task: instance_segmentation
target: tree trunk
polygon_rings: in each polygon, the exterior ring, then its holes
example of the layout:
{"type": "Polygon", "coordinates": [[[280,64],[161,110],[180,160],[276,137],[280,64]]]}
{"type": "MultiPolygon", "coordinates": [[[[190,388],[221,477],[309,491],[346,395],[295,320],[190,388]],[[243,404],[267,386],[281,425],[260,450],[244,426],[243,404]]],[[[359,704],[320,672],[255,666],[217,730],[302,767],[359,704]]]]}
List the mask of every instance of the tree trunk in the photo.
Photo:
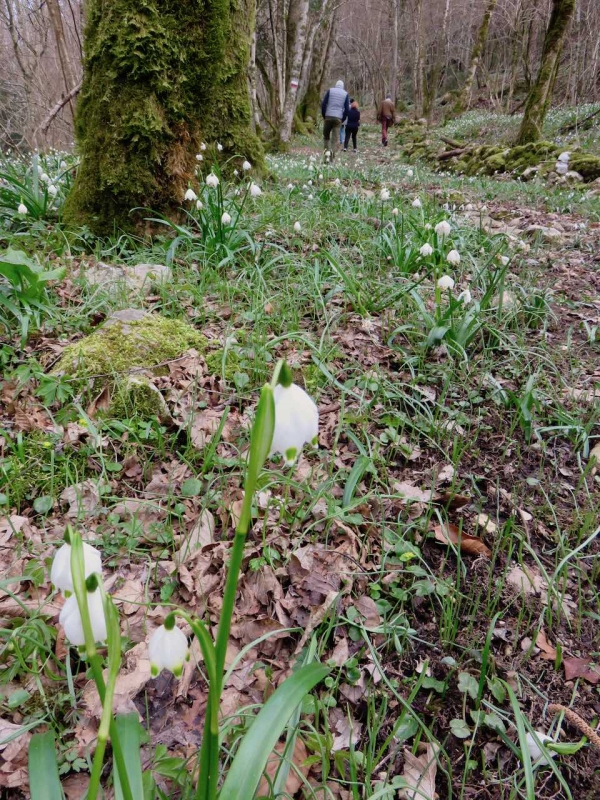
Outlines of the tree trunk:
{"type": "Polygon", "coordinates": [[[481,59],[486,44],[489,26],[491,17],[498,0],[488,0],[485,10],[481,25],[477,34],[471,57],[466,79],[463,87],[457,99],[454,110],[456,114],[460,114],[470,107],[472,89],[474,81],[481,59]]]}
{"type": "Polygon", "coordinates": [[[560,55],[565,36],[574,11],[576,0],[553,0],[551,17],[546,32],[539,71],[536,79],[529,92],[521,125],[517,139],[517,144],[521,145],[540,140],[547,110],[551,99],[560,61],[560,55]]]}
{"type": "MultiPolygon", "coordinates": [[[[172,216],[181,205],[187,185],[195,183],[196,155],[201,141],[223,143],[222,162],[235,155],[249,160],[260,169],[263,164],[262,146],[252,130],[247,75],[256,0],[147,0],[142,5],[132,0],[89,0],[84,45],[85,56],[83,84],[76,115],[76,133],[82,162],[65,207],[65,218],[72,224],[85,224],[97,234],[108,234],[119,228],[133,230],[145,214],[130,210],[144,208],[172,216]]],[[[217,153],[207,152],[205,164],[210,167],[209,154],[216,159],[217,153]]]]}
{"type": "Polygon", "coordinates": [[[302,119],[306,120],[310,117],[315,123],[318,119],[320,114],[320,105],[326,74],[326,68],[331,59],[335,39],[336,17],[336,7],[334,7],[332,13],[327,16],[317,31],[313,45],[313,55],[306,87],[301,105],[302,119]]]}
{"type": "Polygon", "coordinates": [[[398,72],[399,44],[399,10],[400,0],[392,0],[392,57],[389,82],[389,94],[395,104],[397,98],[398,72]]]}
{"type": "Polygon", "coordinates": [[[416,0],[415,17],[415,53],[413,73],[413,84],[414,112],[415,118],[420,118],[423,113],[423,104],[424,100],[423,93],[424,48],[423,13],[423,0],[416,0]]]}
{"type": "MultiPolygon", "coordinates": [[[[68,51],[60,6],[58,0],[47,0],[47,6],[57,50],[64,83],[65,93],[70,94],[76,84],[70,60],[68,51]]],[[[71,111],[71,115],[74,116],[74,109],[73,102],[69,100],[69,106],[71,111]]]]}
{"type": "Polygon", "coordinates": [[[434,59],[434,63],[427,80],[427,91],[425,92],[423,114],[430,122],[434,109],[436,96],[441,77],[443,64],[447,61],[448,45],[448,36],[447,36],[450,7],[450,0],[445,0],[445,4],[442,28],[441,33],[441,40],[437,49],[437,53],[434,59]]]}
{"type": "Polygon", "coordinates": [[[308,18],[309,4],[308,0],[291,0],[288,22],[288,60],[286,74],[286,85],[282,119],[280,124],[279,135],[280,141],[286,144],[291,140],[293,122],[296,109],[296,102],[300,81],[304,50],[307,42],[308,28],[308,18]]]}

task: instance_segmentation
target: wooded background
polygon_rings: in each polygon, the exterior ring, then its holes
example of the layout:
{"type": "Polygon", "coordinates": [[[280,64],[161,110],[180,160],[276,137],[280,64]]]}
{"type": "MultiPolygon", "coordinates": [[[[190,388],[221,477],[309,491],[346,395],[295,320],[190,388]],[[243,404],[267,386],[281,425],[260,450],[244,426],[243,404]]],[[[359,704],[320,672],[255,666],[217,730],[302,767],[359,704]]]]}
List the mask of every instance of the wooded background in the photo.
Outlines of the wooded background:
{"type": "MultiPolygon", "coordinates": [[[[255,33],[252,37],[248,79],[254,122],[271,139],[286,143],[302,120],[318,117],[320,96],[331,80],[342,78],[363,107],[375,104],[388,92],[416,116],[438,118],[474,105],[484,105],[503,112],[522,111],[528,91],[539,71],[545,39],[553,8],[566,4],[557,0],[318,0],[257,0],[255,33]]],[[[69,147],[73,138],[73,114],[81,79],[85,4],[76,0],[0,0],[0,146],[6,148],[69,147]]],[[[554,90],[554,103],[576,104],[600,100],[600,1],[577,0],[559,53],[560,67],[554,90]]]]}

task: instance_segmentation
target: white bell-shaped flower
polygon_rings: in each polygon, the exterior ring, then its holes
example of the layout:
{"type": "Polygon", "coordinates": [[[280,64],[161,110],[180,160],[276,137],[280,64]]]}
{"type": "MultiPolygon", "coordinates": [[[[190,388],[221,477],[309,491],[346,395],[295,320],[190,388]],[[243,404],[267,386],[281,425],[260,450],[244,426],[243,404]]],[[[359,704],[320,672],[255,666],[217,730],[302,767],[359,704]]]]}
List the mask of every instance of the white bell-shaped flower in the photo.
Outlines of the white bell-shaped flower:
{"type": "Polygon", "coordinates": [[[206,183],[208,187],[212,188],[216,188],[219,184],[219,179],[215,174],[211,172],[206,178],[206,183]]]}
{"type": "Polygon", "coordinates": [[[258,197],[262,195],[262,191],[260,187],[256,184],[253,182],[250,186],[250,195],[254,198],[258,197]]]}
{"type": "Polygon", "coordinates": [[[393,208],[391,213],[392,213],[393,216],[398,216],[399,213],[399,209],[397,208],[393,208]]]}
{"type": "Polygon", "coordinates": [[[18,207],[18,213],[21,215],[26,215],[28,212],[27,206],[25,204],[21,202],[18,207]]]}
{"type": "Polygon", "coordinates": [[[231,216],[226,212],[222,213],[221,222],[224,225],[229,225],[231,222],[231,216]]]}
{"type": "Polygon", "coordinates": [[[200,145],[200,149],[201,151],[205,151],[207,146],[205,142],[202,142],[200,145]]]}
{"type": "Polygon", "coordinates": [[[289,386],[277,385],[274,390],[275,416],[275,425],[270,454],[281,453],[287,465],[293,465],[305,444],[310,443],[316,446],[318,442],[318,431],[319,415],[317,406],[307,393],[297,385],[292,382],[289,386]]]}
{"type": "Polygon", "coordinates": [[[189,188],[188,188],[185,193],[184,198],[185,201],[189,201],[192,202],[197,200],[197,196],[193,189],[189,188]]]}
{"type": "Polygon", "coordinates": [[[199,153],[195,155],[195,157],[198,162],[202,162],[203,160],[203,155],[199,153]]]}
{"type": "Polygon", "coordinates": [[[233,173],[235,177],[238,177],[239,175],[239,171],[236,169],[234,169],[233,173]]]}
{"type": "Polygon", "coordinates": [[[412,169],[408,169],[406,174],[409,178],[413,177],[413,173],[414,174],[412,169]]]}
{"type": "Polygon", "coordinates": [[[309,200],[313,200],[314,198],[313,194],[312,193],[307,196],[308,201],[309,200]]]}
{"type": "Polygon", "coordinates": [[[472,302],[472,296],[470,291],[471,290],[468,289],[461,291],[457,298],[458,301],[462,301],[466,306],[472,302]]]}
{"type": "MultiPolygon", "coordinates": [[[[66,600],[60,613],[59,620],[70,643],[78,647],[84,646],[85,640],[83,626],[76,596],[73,594],[66,600]]],[[[105,642],[107,638],[107,629],[101,592],[99,588],[91,592],[87,592],[88,607],[94,642],[105,642]]]]}
{"type": "Polygon", "coordinates": [[[382,201],[386,201],[390,199],[390,193],[388,189],[386,188],[382,188],[380,192],[380,200],[382,201]]]}
{"type": "Polygon", "coordinates": [[[453,265],[458,265],[461,259],[460,255],[458,251],[453,249],[447,255],[447,262],[453,265]]]}
{"type": "Polygon", "coordinates": [[[243,170],[245,171],[249,171],[252,167],[251,163],[247,160],[245,160],[242,165],[243,170]]]}
{"type": "Polygon", "coordinates": [[[509,257],[502,255],[500,255],[499,258],[500,263],[504,266],[507,266],[510,260],[509,257]]]}
{"type": "Polygon", "coordinates": [[[295,233],[300,233],[302,229],[299,221],[296,221],[294,224],[293,228],[295,233]]]}
{"type": "Polygon", "coordinates": [[[40,180],[44,182],[49,182],[50,179],[47,173],[43,172],[42,173],[40,176],[40,180]]]}
{"type": "Polygon", "coordinates": [[[435,229],[436,234],[440,236],[448,236],[451,231],[451,226],[446,220],[442,220],[442,221],[436,224],[435,229]]]}
{"type": "Polygon", "coordinates": [[[437,285],[440,289],[444,290],[446,289],[450,290],[454,288],[455,283],[453,279],[448,275],[444,275],[437,281],[437,285]]]}
{"type": "Polygon", "coordinates": [[[294,187],[292,183],[289,183],[287,187],[288,190],[291,191],[292,191],[294,187]]]}
{"type": "Polygon", "coordinates": [[[148,644],[148,653],[151,666],[151,675],[156,678],[163,669],[169,670],[177,677],[181,676],[184,664],[189,658],[188,640],[183,632],[176,626],[169,628],[162,624],[152,635],[148,644]]]}
{"type": "Polygon", "coordinates": [[[223,149],[223,145],[221,143],[217,143],[217,145],[216,146],[218,151],[221,152],[223,149]]]}
{"type": "Polygon", "coordinates": [[[433,248],[429,243],[425,243],[420,249],[420,253],[422,257],[427,257],[431,256],[433,252],[433,248]]]}
{"type": "MultiPolygon", "coordinates": [[[[531,759],[535,766],[549,765],[549,761],[545,754],[536,740],[536,737],[543,745],[550,742],[554,743],[552,737],[539,731],[535,731],[535,736],[531,732],[527,732],[526,737],[527,746],[531,759]]],[[[549,751],[551,758],[555,758],[557,754],[556,751],[549,751]]]]}
{"type": "Polygon", "coordinates": [[[52,197],[56,197],[58,191],[57,187],[52,184],[50,184],[47,190],[48,194],[52,197]]]}
{"type": "Polygon", "coordinates": [[[422,206],[421,200],[418,197],[414,199],[412,203],[412,207],[417,208],[421,208],[422,206]]]}
{"type": "MultiPolygon", "coordinates": [[[[71,569],[71,554],[72,550],[71,545],[65,542],[57,551],[53,560],[50,576],[51,582],[57,589],[63,593],[71,593],[74,591],[72,574],[71,569]]],[[[100,552],[88,543],[83,542],[84,571],[85,579],[94,573],[102,574],[102,561],[100,552]]]]}
{"type": "Polygon", "coordinates": [[[196,202],[196,209],[200,211],[201,210],[202,210],[204,206],[202,202],[199,198],[196,202]]]}

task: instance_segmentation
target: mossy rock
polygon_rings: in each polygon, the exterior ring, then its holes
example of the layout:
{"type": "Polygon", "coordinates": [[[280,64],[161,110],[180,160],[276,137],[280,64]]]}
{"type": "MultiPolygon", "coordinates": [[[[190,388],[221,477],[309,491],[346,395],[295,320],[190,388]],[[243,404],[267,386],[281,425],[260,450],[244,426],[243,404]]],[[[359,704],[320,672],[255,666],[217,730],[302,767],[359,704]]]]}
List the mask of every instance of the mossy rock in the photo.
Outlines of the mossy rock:
{"type": "Polygon", "coordinates": [[[82,382],[92,381],[93,386],[98,380],[104,386],[108,381],[113,383],[133,370],[151,370],[164,362],[177,358],[190,348],[205,352],[207,345],[207,339],[185,322],[168,318],[134,309],[128,309],[115,313],[99,328],[91,334],[66,348],[52,373],[81,378],[82,382]]]}
{"type": "Polygon", "coordinates": [[[493,174],[498,172],[502,173],[506,171],[507,166],[506,155],[499,153],[486,158],[483,165],[486,174],[493,174]]]}
{"type": "Polygon", "coordinates": [[[110,402],[109,413],[112,418],[126,418],[139,417],[146,420],[156,416],[162,423],[172,422],[172,417],[164,397],[148,376],[141,374],[137,375],[129,375],[116,383],[110,402]]]}
{"type": "Polygon", "coordinates": [[[576,152],[571,154],[569,162],[569,169],[579,173],[583,178],[587,182],[593,181],[600,178],[600,157],[590,154],[578,153],[576,152]]]}

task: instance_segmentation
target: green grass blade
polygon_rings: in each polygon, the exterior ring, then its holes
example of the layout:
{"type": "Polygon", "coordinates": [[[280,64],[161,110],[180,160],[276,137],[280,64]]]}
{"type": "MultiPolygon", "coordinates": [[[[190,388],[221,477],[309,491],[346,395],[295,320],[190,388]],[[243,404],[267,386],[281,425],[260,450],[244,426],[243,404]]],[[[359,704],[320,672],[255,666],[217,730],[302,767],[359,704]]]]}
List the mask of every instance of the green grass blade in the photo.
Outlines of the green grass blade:
{"type": "Polygon", "coordinates": [[[368,456],[359,456],[356,460],[350,472],[344,489],[342,505],[343,508],[347,507],[353,498],[356,487],[369,467],[373,464],[371,460],[368,456]]]}
{"type": "Polygon", "coordinates": [[[326,666],[314,663],[302,667],[283,683],[269,699],[254,721],[249,731],[244,738],[233,761],[219,796],[219,800],[249,800],[253,797],[270,755],[278,741],[291,715],[304,696],[309,691],[328,674],[329,670],[326,666]]]}
{"type": "Polygon", "coordinates": [[[64,800],[64,795],[59,777],[55,747],[55,738],[52,732],[33,734],[29,747],[28,756],[28,763],[31,800],[64,800]]]}
{"type": "MultiPolygon", "coordinates": [[[[140,755],[140,746],[142,729],[136,714],[120,714],[115,717],[115,721],[127,771],[131,791],[134,798],[144,798],[144,791],[142,769],[140,755]]],[[[113,774],[116,800],[123,800],[123,795],[118,774],[118,770],[114,769],[113,774]]]]}

